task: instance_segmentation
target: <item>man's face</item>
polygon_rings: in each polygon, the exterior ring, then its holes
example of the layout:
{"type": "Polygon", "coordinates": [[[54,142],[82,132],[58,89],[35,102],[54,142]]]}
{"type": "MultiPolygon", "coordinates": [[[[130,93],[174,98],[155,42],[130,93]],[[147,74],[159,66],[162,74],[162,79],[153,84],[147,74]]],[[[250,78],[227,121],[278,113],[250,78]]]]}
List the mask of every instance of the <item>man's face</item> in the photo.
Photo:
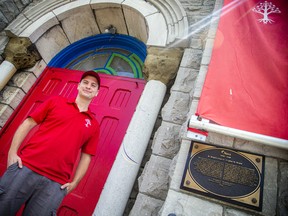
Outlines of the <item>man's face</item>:
{"type": "Polygon", "coordinates": [[[97,97],[98,91],[98,83],[96,78],[89,75],[82,79],[82,80],[78,85],[78,93],[79,95],[88,99],[93,99],[96,95],[97,97]]]}

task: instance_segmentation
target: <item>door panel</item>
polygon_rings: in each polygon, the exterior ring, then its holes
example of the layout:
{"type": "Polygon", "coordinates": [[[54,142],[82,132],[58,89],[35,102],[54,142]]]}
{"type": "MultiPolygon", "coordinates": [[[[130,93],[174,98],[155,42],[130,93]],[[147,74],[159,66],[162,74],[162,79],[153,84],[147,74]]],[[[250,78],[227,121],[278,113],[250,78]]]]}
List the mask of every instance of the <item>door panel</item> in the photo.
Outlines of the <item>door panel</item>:
{"type": "MultiPolygon", "coordinates": [[[[90,105],[90,109],[95,113],[100,126],[100,136],[99,143],[96,154],[93,158],[86,174],[76,189],[64,199],[62,204],[58,211],[58,215],[91,215],[93,212],[107,177],[112,166],[132,116],[145,85],[145,81],[143,80],[111,76],[100,73],[101,81],[101,87],[98,96],[94,98],[90,105]]],[[[2,175],[6,168],[7,154],[13,135],[19,125],[37,106],[50,97],[56,95],[60,95],[67,98],[75,98],[77,94],[77,86],[82,73],[81,71],[53,68],[46,68],[41,79],[37,85],[23,101],[12,117],[1,131],[0,138],[0,175],[2,175]]],[[[34,128],[24,141],[23,144],[25,143],[37,128],[34,128]]]]}

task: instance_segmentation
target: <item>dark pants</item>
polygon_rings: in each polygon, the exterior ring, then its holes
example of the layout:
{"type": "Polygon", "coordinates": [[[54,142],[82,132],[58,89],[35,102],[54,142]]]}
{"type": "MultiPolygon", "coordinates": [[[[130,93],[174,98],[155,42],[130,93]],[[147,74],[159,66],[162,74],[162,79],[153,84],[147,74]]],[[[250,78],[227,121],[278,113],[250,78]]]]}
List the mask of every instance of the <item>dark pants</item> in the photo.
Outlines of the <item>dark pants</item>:
{"type": "Polygon", "coordinates": [[[0,181],[0,215],[10,216],[14,216],[23,204],[25,204],[25,207],[23,213],[24,216],[46,216],[56,215],[57,210],[66,194],[66,190],[62,190],[60,187],[61,185],[47,178],[36,173],[24,166],[20,169],[17,164],[12,164],[7,170],[2,177],[0,181]]]}

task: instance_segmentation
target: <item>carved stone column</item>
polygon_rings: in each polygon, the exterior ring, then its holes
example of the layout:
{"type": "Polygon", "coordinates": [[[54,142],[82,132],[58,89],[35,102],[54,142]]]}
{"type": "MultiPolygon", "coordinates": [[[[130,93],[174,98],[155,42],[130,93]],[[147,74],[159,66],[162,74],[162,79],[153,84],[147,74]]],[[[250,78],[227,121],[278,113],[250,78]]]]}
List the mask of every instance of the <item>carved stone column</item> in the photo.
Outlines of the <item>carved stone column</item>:
{"type": "Polygon", "coordinates": [[[9,39],[9,41],[5,48],[4,53],[5,60],[10,62],[11,63],[18,69],[20,69],[32,67],[36,64],[37,61],[41,59],[41,57],[36,48],[34,44],[33,45],[29,38],[21,37],[14,37],[9,39]]]}
{"type": "Polygon", "coordinates": [[[5,48],[4,53],[4,57],[5,59],[0,66],[0,91],[4,88],[7,83],[18,69],[21,69],[33,67],[36,63],[37,61],[41,59],[41,57],[36,48],[31,42],[29,38],[19,37],[11,37],[8,43],[5,48]]]}
{"type": "Polygon", "coordinates": [[[156,80],[160,81],[166,85],[172,80],[176,77],[177,72],[179,68],[180,62],[182,58],[183,53],[183,49],[179,48],[169,48],[153,47],[149,47],[148,50],[148,54],[145,61],[144,66],[143,72],[146,79],[147,80],[156,80]]]}

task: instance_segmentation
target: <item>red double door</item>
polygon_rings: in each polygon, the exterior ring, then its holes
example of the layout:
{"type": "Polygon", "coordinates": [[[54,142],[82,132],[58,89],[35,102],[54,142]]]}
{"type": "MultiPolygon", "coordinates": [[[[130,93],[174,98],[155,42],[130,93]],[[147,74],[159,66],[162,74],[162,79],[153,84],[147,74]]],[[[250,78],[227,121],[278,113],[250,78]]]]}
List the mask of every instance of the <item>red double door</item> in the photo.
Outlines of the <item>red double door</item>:
{"type": "MultiPolygon", "coordinates": [[[[58,211],[58,215],[70,216],[75,215],[87,216],[92,214],[97,203],[101,192],[125,134],[128,126],[145,85],[145,81],[143,80],[119,77],[100,74],[101,78],[101,86],[98,96],[91,102],[90,107],[95,114],[100,126],[100,134],[99,147],[95,156],[92,160],[86,175],[76,189],[64,199],[62,204],[58,211]]],[[[34,88],[24,100],[5,126],[0,132],[0,177],[6,169],[7,153],[14,133],[18,126],[27,116],[32,111],[40,104],[48,98],[54,95],[59,95],[69,98],[75,98],[77,94],[77,86],[82,73],[81,71],[53,68],[46,68],[40,80],[34,88]]],[[[22,145],[29,139],[29,134],[28,137],[22,145]]],[[[31,131],[30,136],[34,132],[31,131]]]]}

